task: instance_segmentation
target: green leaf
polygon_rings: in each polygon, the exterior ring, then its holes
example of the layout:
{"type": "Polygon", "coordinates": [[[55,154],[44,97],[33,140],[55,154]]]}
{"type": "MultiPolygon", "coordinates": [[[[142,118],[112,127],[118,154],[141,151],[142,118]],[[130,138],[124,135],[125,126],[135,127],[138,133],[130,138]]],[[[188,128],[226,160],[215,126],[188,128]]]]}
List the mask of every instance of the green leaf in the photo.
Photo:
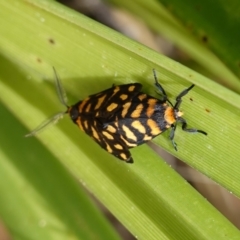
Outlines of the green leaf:
{"type": "Polygon", "coordinates": [[[204,44],[212,50],[239,78],[240,76],[240,60],[239,56],[240,46],[239,47],[240,36],[237,30],[240,24],[240,4],[238,0],[232,0],[228,1],[220,0],[215,1],[203,0],[198,0],[194,1],[188,0],[183,1],[175,0],[170,1],[166,0],[158,0],[162,2],[177,18],[181,19],[182,23],[204,44]]]}
{"type": "MultiPolygon", "coordinates": [[[[141,239],[227,239],[239,239],[239,231],[176,173],[168,166],[146,145],[140,146],[131,150],[135,163],[131,165],[118,160],[103,150],[81,131],[66,117],[57,126],[47,129],[35,138],[22,138],[27,132],[23,124],[30,130],[56,112],[63,110],[58,101],[54,88],[52,65],[56,68],[69,97],[70,105],[89,95],[105,89],[114,84],[141,82],[144,86],[144,92],[156,95],[153,82],[152,68],[157,70],[159,79],[171,99],[192,83],[197,84],[183,100],[182,108],[189,125],[208,132],[208,136],[197,134],[193,135],[177,130],[176,139],[179,151],[175,152],[168,138],[169,132],[156,138],[156,143],[227,188],[240,197],[238,168],[240,164],[238,160],[239,153],[238,146],[240,135],[236,134],[239,120],[239,96],[212,82],[208,79],[97,23],[52,1],[36,0],[17,0],[13,2],[5,1],[0,3],[0,15],[5,21],[0,27],[1,36],[0,41],[0,74],[1,110],[5,123],[0,126],[1,146],[0,190],[1,190],[0,214],[14,236],[35,239],[35,235],[42,239],[66,237],[78,239],[93,239],[97,234],[100,238],[117,239],[116,235],[109,228],[104,221],[96,230],[97,223],[88,222],[94,218],[89,210],[89,220],[79,213],[82,209],[86,215],[85,200],[81,200],[75,183],[61,164],[63,165],[89,190],[136,236],[141,239]],[[26,226],[47,218],[50,223],[49,229],[45,227],[45,221],[33,226],[33,233],[26,231],[26,226]],[[4,185],[6,178],[9,182],[9,188],[4,185]],[[21,224],[17,225],[14,219],[18,219],[21,224]],[[89,230],[94,230],[93,237],[89,230]],[[83,225],[83,230],[77,228],[83,225]]],[[[101,223],[102,218],[96,213],[101,223]]]]}
{"type": "MultiPolygon", "coordinates": [[[[1,138],[0,139],[1,148],[0,153],[0,161],[1,165],[0,172],[0,188],[1,192],[0,205],[0,215],[10,231],[12,239],[120,239],[93,204],[91,200],[86,196],[86,192],[79,188],[79,184],[73,179],[69,173],[47,148],[36,139],[28,140],[23,137],[26,132],[26,128],[0,103],[0,109],[1,115],[4,119],[1,124],[0,131],[1,138]]],[[[15,73],[15,76],[20,77],[21,75],[15,73]]]]}
{"type": "MultiPolygon", "coordinates": [[[[226,7],[224,17],[220,14],[224,11],[218,12],[219,8],[223,8],[223,6],[215,6],[219,4],[220,0],[215,2],[206,0],[204,1],[173,1],[137,0],[133,1],[107,0],[121,8],[127,9],[149,25],[154,30],[170,40],[182,49],[206,69],[208,70],[210,76],[216,76],[215,80],[226,86],[236,92],[240,93],[240,88],[239,79],[237,73],[239,71],[238,60],[230,57],[230,52],[233,51],[235,56],[238,51],[232,44],[226,44],[230,41],[238,42],[236,36],[238,31],[237,24],[232,16],[236,18],[238,16],[235,11],[231,12],[228,7],[226,7]],[[233,25],[228,29],[224,28],[224,31],[216,21],[216,18],[225,21],[224,27],[226,24],[233,25]],[[159,3],[164,3],[176,16],[167,11],[165,7],[159,3]],[[208,9],[209,6],[204,5],[212,5],[208,12],[207,18],[205,18],[205,13],[204,9],[208,9]],[[213,29],[215,32],[208,33],[204,28],[205,27],[213,29]],[[206,33],[210,34],[207,37],[209,42],[207,43],[203,41],[206,33]],[[217,38],[224,39],[224,45],[221,45],[220,40],[217,38]],[[214,44],[214,51],[209,50],[212,44],[214,44]],[[178,16],[186,26],[176,19],[178,16]],[[217,50],[215,51],[217,47],[219,50],[219,55],[217,50]],[[229,64],[229,68],[225,66],[229,64]],[[216,31],[218,34],[214,35],[216,31]]],[[[234,5],[233,2],[237,2],[237,0],[232,0],[230,5],[234,5]]],[[[224,2],[225,7],[229,2],[224,2]]]]}

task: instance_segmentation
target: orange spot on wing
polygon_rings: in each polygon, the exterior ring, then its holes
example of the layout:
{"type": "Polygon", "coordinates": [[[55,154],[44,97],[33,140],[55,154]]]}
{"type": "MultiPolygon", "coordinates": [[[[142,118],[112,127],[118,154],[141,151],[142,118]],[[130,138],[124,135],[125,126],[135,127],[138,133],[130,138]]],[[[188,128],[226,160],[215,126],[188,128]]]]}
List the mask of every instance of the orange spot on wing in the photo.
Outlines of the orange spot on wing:
{"type": "Polygon", "coordinates": [[[162,132],[157,123],[155,123],[157,122],[151,119],[149,119],[148,118],[147,123],[151,130],[151,134],[154,136],[160,134],[162,132]]]}
{"type": "Polygon", "coordinates": [[[107,108],[107,111],[111,112],[112,111],[119,105],[115,103],[111,103],[107,108]]]}
{"type": "Polygon", "coordinates": [[[112,133],[115,133],[116,132],[116,128],[112,127],[114,126],[108,125],[107,128],[108,131],[112,133]]]}
{"type": "Polygon", "coordinates": [[[131,105],[131,102],[128,102],[123,105],[123,110],[121,116],[122,114],[122,118],[123,116],[124,118],[127,113],[131,105]]]}
{"type": "Polygon", "coordinates": [[[127,89],[131,92],[134,91],[135,87],[134,85],[131,86],[127,89]]]}
{"type": "Polygon", "coordinates": [[[127,126],[123,125],[123,127],[122,128],[125,133],[127,138],[130,139],[135,140],[133,141],[137,141],[137,138],[134,134],[127,126]]]}
{"type": "Polygon", "coordinates": [[[131,126],[138,130],[139,132],[144,134],[145,132],[146,134],[146,129],[145,128],[141,123],[140,121],[136,120],[132,122],[131,126]]]}
{"type": "Polygon", "coordinates": [[[81,121],[80,117],[78,117],[78,119],[76,121],[77,124],[82,131],[84,131],[81,121]]]}
{"type": "Polygon", "coordinates": [[[101,96],[103,97],[98,98],[98,101],[95,107],[95,110],[99,108],[102,104],[104,100],[106,97],[106,95],[101,96]]]}
{"type": "Polygon", "coordinates": [[[136,109],[131,113],[131,117],[133,118],[137,118],[140,117],[143,107],[144,108],[143,104],[138,104],[140,105],[137,105],[136,109]]]}
{"type": "Polygon", "coordinates": [[[120,97],[123,101],[127,99],[128,95],[124,94],[121,94],[120,97]]]}
{"type": "Polygon", "coordinates": [[[106,148],[109,153],[112,153],[113,151],[111,147],[106,143],[106,148]]]}
{"type": "Polygon", "coordinates": [[[152,139],[152,136],[144,135],[143,139],[144,141],[148,141],[152,139]]]}
{"type": "Polygon", "coordinates": [[[127,157],[125,153],[121,153],[120,156],[123,160],[127,160],[127,157]]]}
{"type": "Polygon", "coordinates": [[[147,97],[147,95],[146,94],[142,94],[138,96],[139,100],[141,101],[147,97]]]}
{"type": "Polygon", "coordinates": [[[79,109],[79,111],[81,114],[84,106],[85,106],[89,99],[89,97],[87,98],[81,102],[79,106],[78,105],[79,109]]]}
{"type": "Polygon", "coordinates": [[[174,123],[175,121],[176,123],[176,120],[174,114],[174,109],[171,107],[167,107],[165,111],[164,117],[168,124],[170,124],[170,125],[174,123]]]}
{"type": "Polygon", "coordinates": [[[148,100],[148,106],[146,111],[146,115],[150,118],[153,114],[155,110],[155,106],[157,101],[157,99],[152,99],[152,98],[148,100]]]}
{"type": "Polygon", "coordinates": [[[105,137],[111,140],[113,140],[114,139],[112,135],[105,131],[102,132],[105,137]]]}
{"type": "Polygon", "coordinates": [[[93,127],[91,127],[92,132],[92,136],[98,141],[100,141],[99,135],[98,134],[95,128],[93,127]]]}
{"type": "Polygon", "coordinates": [[[119,127],[118,120],[117,118],[115,122],[114,123],[114,124],[116,127],[117,129],[119,127]]]}
{"type": "Polygon", "coordinates": [[[113,93],[109,99],[113,97],[115,95],[116,95],[117,92],[119,92],[120,88],[119,86],[115,86],[113,90],[113,93]]]}
{"type": "Polygon", "coordinates": [[[92,104],[90,103],[89,102],[85,110],[86,112],[90,112],[90,109],[92,104]]]}
{"type": "Polygon", "coordinates": [[[134,147],[138,145],[135,143],[131,143],[126,140],[126,139],[121,136],[120,135],[121,138],[128,147],[134,147]]]}
{"type": "Polygon", "coordinates": [[[119,86],[115,86],[114,90],[113,91],[115,95],[120,89],[120,87],[119,86]]]}
{"type": "Polygon", "coordinates": [[[122,150],[124,148],[119,144],[115,144],[114,147],[119,150],[122,150]]]}
{"type": "Polygon", "coordinates": [[[85,119],[84,124],[85,128],[88,129],[88,123],[85,119]]]}

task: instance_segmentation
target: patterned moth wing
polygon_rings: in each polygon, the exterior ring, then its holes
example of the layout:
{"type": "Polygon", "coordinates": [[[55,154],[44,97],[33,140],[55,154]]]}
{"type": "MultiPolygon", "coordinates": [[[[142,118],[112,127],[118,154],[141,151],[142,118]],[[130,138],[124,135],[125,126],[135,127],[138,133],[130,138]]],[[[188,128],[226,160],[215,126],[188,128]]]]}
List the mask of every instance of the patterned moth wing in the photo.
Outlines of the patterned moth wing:
{"type": "Polygon", "coordinates": [[[173,112],[173,108],[167,104],[165,100],[161,100],[140,92],[133,97],[132,100],[123,104],[121,109],[120,109],[115,117],[114,121],[108,123],[107,129],[114,131],[119,135],[121,139],[128,148],[131,148],[142,144],[153,139],[153,138],[157,136],[168,129],[176,120],[173,112]]]}
{"type": "Polygon", "coordinates": [[[120,136],[118,131],[114,128],[110,126],[108,128],[109,122],[116,121],[116,117],[122,109],[122,106],[132,101],[135,96],[138,95],[142,87],[141,83],[135,83],[133,84],[129,84],[114,86],[97,94],[91,95],[87,98],[82,101],[80,101],[73,106],[69,107],[68,112],[73,122],[79,126],[79,128],[91,137],[104,149],[118,158],[125,161],[129,162],[133,162],[132,158],[127,146],[120,136]]]}
{"type": "Polygon", "coordinates": [[[176,151],[177,151],[177,145],[174,140],[174,136],[177,125],[177,123],[182,123],[182,130],[191,133],[201,133],[207,136],[207,132],[193,128],[187,128],[187,121],[182,117],[183,113],[179,109],[182,102],[182,98],[195,86],[193,85],[185,89],[177,95],[175,106],[170,102],[167,96],[165,91],[157,80],[156,75],[154,70],[155,85],[162,94],[162,99],[158,99],[156,98],[141,92],[133,96],[132,100],[121,105],[120,109],[115,113],[114,118],[106,124],[106,129],[111,132],[114,132],[124,143],[127,148],[132,148],[151,140],[171,127],[171,131],[169,137],[176,151]]]}

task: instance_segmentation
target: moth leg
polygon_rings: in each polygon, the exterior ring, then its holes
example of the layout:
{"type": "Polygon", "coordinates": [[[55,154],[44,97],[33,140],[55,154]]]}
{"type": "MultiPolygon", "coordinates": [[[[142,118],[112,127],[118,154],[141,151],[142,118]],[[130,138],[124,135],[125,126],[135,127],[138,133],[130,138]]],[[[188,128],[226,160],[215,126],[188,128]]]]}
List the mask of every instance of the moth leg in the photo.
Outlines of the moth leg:
{"type": "Polygon", "coordinates": [[[169,137],[175,150],[178,151],[176,142],[174,140],[175,133],[177,125],[177,124],[174,125],[173,123],[171,126],[171,131],[169,137]]]}
{"type": "Polygon", "coordinates": [[[190,133],[194,133],[198,132],[203,134],[206,135],[208,134],[204,131],[192,128],[188,129],[190,128],[187,128],[187,121],[184,119],[179,117],[178,119],[179,120],[177,121],[182,123],[182,130],[190,133]]]}
{"type": "Polygon", "coordinates": [[[186,89],[181,92],[176,98],[176,103],[174,107],[174,109],[179,109],[180,106],[182,101],[182,97],[186,95],[195,85],[194,84],[192,85],[186,89]]]}

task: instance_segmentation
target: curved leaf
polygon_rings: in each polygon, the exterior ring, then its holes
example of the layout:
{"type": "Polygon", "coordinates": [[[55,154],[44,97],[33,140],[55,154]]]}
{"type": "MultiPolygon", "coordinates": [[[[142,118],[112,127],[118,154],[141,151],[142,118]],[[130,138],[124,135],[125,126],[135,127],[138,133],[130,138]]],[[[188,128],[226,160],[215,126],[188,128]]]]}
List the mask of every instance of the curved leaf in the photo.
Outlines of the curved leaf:
{"type": "MultiPolygon", "coordinates": [[[[156,94],[153,85],[152,67],[157,70],[159,79],[171,99],[190,84],[195,83],[196,87],[185,97],[182,106],[189,125],[207,131],[208,137],[199,134],[193,135],[177,130],[176,136],[179,152],[174,152],[167,133],[156,138],[155,142],[229,189],[235,194],[240,196],[238,168],[238,148],[239,136],[236,132],[239,117],[238,96],[194,72],[95,22],[56,3],[50,1],[14,0],[15,8],[7,0],[1,3],[0,13],[3,19],[10,19],[0,28],[1,36],[0,40],[1,64],[0,79],[1,101],[20,122],[32,129],[49,116],[61,109],[54,91],[52,65],[56,68],[70,97],[70,103],[76,102],[90,94],[95,93],[109,87],[114,83],[139,82],[144,83],[144,91],[150,94],[156,94]],[[221,145],[229,143],[227,151],[221,145]]],[[[130,165],[119,161],[101,149],[87,136],[76,128],[66,117],[55,127],[39,134],[37,140],[33,138],[13,141],[12,135],[7,141],[16,146],[21,140],[28,147],[31,154],[38,155],[29,147],[36,141],[40,148],[40,141],[49,153],[60,161],[136,236],[143,239],[212,239],[239,238],[239,231],[230,223],[188,184],[163,162],[159,158],[146,144],[131,150],[136,163],[130,165]]],[[[41,191],[41,202],[45,203],[50,196],[55,200],[55,194],[41,191]]],[[[12,216],[10,210],[2,214],[7,200],[2,194],[3,206],[0,211],[5,221],[7,215],[12,216]]],[[[18,163],[16,156],[11,156],[9,152],[7,158],[0,158],[6,164],[9,158],[18,163]]],[[[36,181],[37,170],[27,168],[27,174],[34,170],[32,178],[36,181]]],[[[72,235],[77,236],[74,228],[65,227],[72,235]]],[[[22,167],[16,168],[22,179],[25,173],[21,171],[22,167]]],[[[21,155],[21,148],[13,148],[17,155],[21,155]]],[[[8,124],[14,129],[15,121],[9,120],[8,124]]],[[[55,159],[48,157],[49,164],[53,165],[55,159]]],[[[75,201],[74,192],[69,201],[75,201]]],[[[61,214],[57,221],[64,222],[61,214]]],[[[13,185],[18,186],[17,181],[13,178],[13,185]]],[[[63,229],[56,228],[60,235],[63,229]]],[[[8,191],[2,186],[2,193],[8,191]]],[[[32,180],[28,177],[27,181],[29,185],[32,180]]],[[[11,174],[8,170],[8,178],[11,179],[11,174]]],[[[26,163],[19,161],[20,166],[26,163]]],[[[56,172],[51,168],[52,175],[56,172]]],[[[22,215],[20,219],[26,219],[22,215]]]]}

